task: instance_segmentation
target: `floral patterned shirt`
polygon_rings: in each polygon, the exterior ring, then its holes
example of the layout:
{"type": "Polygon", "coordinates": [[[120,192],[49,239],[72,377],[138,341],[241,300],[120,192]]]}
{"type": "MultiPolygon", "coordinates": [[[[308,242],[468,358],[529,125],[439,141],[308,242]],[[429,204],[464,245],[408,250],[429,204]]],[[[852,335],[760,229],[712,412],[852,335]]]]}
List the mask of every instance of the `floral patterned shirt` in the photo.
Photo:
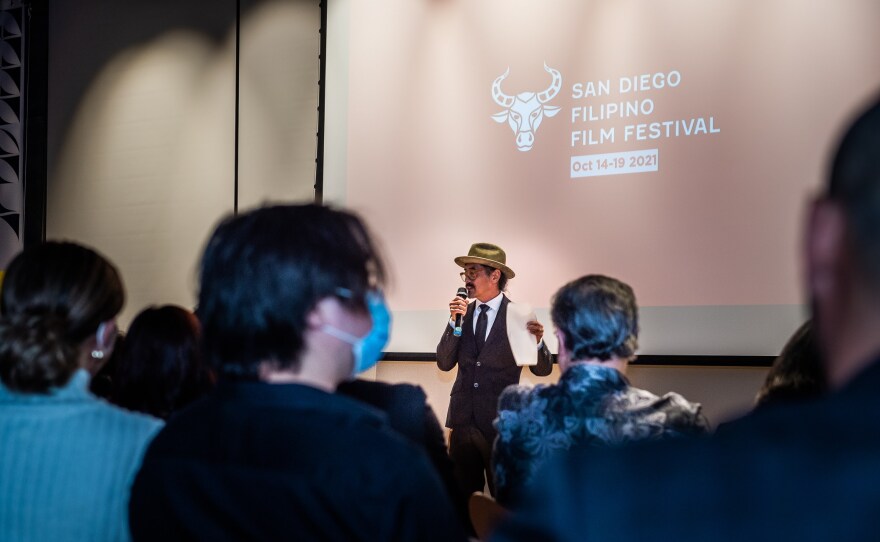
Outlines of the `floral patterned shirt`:
{"type": "Polygon", "coordinates": [[[635,441],[685,435],[698,435],[706,433],[709,427],[699,404],[689,402],[679,394],[669,393],[661,397],[631,386],[625,376],[615,369],[598,364],[577,364],[570,367],[555,385],[540,385],[533,387],[511,386],[504,390],[499,400],[498,418],[493,422],[498,432],[493,451],[494,474],[498,501],[509,506],[522,490],[530,484],[536,470],[551,454],[576,445],[618,445],[635,441]]]}

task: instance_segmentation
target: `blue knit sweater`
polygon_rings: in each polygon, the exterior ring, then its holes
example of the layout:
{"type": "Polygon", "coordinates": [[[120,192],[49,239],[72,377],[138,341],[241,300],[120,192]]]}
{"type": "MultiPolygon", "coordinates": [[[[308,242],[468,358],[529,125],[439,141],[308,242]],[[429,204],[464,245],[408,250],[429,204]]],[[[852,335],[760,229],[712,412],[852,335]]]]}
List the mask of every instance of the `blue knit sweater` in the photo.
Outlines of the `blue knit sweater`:
{"type": "Polygon", "coordinates": [[[0,540],[19,541],[43,540],[64,541],[112,541],[129,539],[127,513],[130,487],[148,444],[163,423],[150,417],[121,410],[93,396],[88,390],[89,374],[80,369],[67,384],[46,394],[17,394],[0,385],[0,540]]]}

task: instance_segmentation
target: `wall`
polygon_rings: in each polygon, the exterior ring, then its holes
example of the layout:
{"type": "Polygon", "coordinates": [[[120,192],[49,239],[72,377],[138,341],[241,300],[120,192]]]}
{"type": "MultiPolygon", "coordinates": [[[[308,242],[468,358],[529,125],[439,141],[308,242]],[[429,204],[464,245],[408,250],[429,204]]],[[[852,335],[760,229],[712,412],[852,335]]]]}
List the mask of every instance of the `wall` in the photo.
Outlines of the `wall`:
{"type": "Polygon", "coordinates": [[[237,197],[242,208],[268,201],[312,200],[314,184],[318,88],[320,8],[317,1],[282,0],[242,1],[239,89],[239,182],[236,186],[236,2],[231,0],[146,1],[52,0],[49,16],[49,163],[47,237],[73,239],[96,247],[119,266],[126,284],[128,301],[121,317],[123,326],[147,304],[175,303],[191,308],[195,302],[197,260],[207,236],[221,217],[233,211],[237,197]]]}

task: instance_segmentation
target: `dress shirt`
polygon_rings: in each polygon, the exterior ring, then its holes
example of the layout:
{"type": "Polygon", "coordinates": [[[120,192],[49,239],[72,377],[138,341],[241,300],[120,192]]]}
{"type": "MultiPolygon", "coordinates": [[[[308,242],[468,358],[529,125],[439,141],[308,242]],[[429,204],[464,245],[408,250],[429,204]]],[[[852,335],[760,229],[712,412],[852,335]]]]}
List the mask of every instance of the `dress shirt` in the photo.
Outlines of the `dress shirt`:
{"type": "MultiPolygon", "coordinates": [[[[486,313],[487,317],[487,326],[486,335],[484,339],[488,338],[494,323],[503,298],[503,293],[499,293],[497,296],[485,303],[478,300],[476,302],[475,311],[475,315],[479,316],[480,307],[487,304],[488,308],[486,313]]],[[[477,317],[473,317],[472,321],[475,333],[476,331],[477,317]]]]}
{"type": "MultiPolygon", "coordinates": [[[[496,297],[484,303],[476,299],[475,311],[475,315],[472,322],[474,332],[476,332],[476,326],[480,308],[481,305],[487,305],[487,325],[486,336],[483,338],[488,338],[494,323],[503,298],[503,292],[500,292],[496,297]]],[[[537,349],[540,349],[543,345],[543,339],[536,344],[537,349]]],[[[451,327],[455,327],[454,319],[450,318],[449,323],[451,327]]]]}

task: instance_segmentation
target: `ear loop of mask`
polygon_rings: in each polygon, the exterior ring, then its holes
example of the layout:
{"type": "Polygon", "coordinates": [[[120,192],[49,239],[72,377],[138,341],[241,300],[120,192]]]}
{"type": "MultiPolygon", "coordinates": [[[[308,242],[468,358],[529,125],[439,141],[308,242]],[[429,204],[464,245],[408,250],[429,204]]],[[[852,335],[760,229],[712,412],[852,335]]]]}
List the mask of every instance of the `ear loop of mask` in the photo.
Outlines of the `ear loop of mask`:
{"type": "MultiPolygon", "coordinates": [[[[366,304],[371,318],[371,329],[362,337],[357,337],[346,332],[325,324],[320,328],[323,332],[351,345],[354,358],[352,377],[374,366],[381,357],[383,348],[387,344],[391,321],[391,317],[381,291],[372,291],[367,294],[366,304]]],[[[336,293],[342,297],[351,298],[352,292],[344,288],[337,288],[336,293]]]]}
{"type": "Polygon", "coordinates": [[[331,336],[349,344],[354,345],[358,343],[362,338],[353,335],[326,324],[321,326],[321,331],[331,336]]]}

